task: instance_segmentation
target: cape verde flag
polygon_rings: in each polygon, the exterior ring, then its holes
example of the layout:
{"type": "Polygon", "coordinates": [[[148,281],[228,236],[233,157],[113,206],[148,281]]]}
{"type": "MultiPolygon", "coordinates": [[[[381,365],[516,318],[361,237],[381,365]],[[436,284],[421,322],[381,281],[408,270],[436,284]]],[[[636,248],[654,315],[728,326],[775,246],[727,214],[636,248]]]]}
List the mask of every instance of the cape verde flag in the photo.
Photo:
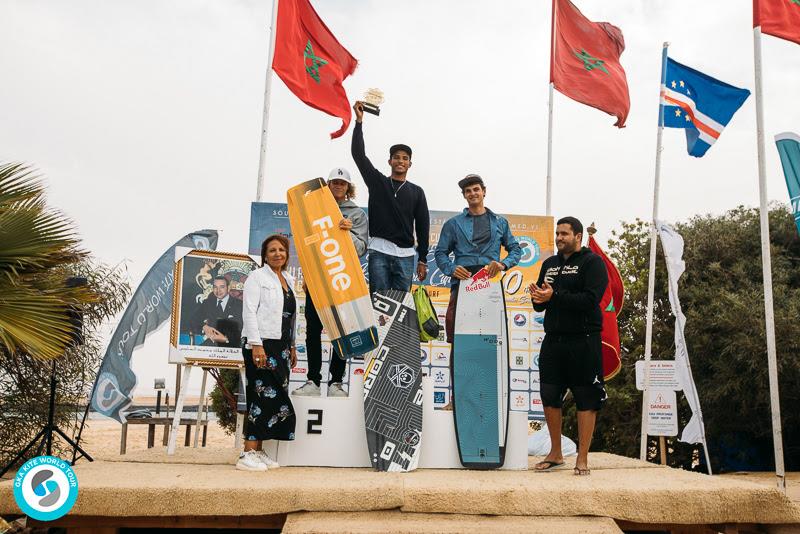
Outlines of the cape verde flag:
{"type": "Polygon", "coordinates": [[[749,90],[735,87],[667,58],[666,84],[661,87],[661,104],[663,108],[663,126],[671,128],[682,128],[686,130],[687,150],[691,156],[702,157],[719,137],[725,127],[750,94],[749,90]]]}

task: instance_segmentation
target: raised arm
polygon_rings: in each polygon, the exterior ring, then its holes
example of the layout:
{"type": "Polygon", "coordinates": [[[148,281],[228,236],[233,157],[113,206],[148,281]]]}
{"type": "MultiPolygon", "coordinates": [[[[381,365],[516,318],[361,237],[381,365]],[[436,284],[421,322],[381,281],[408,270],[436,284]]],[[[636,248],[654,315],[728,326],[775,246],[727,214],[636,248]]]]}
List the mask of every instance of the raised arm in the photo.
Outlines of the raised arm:
{"type": "Polygon", "coordinates": [[[375,184],[379,179],[380,173],[374,167],[366,155],[363,134],[363,111],[361,108],[361,102],[356,102],[354,108],[356,115],[356,122],[354,127],[351,145],[351,152],[353,159],[363,178],[368,188],[375,184]]]}

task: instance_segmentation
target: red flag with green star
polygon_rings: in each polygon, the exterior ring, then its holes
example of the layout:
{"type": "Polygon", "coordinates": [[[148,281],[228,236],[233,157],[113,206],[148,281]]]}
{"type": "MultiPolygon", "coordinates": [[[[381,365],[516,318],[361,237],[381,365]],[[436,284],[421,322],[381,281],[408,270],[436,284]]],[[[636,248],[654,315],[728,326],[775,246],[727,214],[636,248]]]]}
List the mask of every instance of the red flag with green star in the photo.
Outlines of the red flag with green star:
{"type": "Polygon", "coordinates": [[[568,0],[553,0],[553,12],[551,50],[551,66],[550,79],[556,89],[569,98],[601,110],[618,118],[614,126],[624,127],[630,106],[629,94],[625,71],[620,63],[620,57],[625,48],[623,35],[619,28],[607,22],[591,22],[568,0]]]}
{"type": "Polygon", "coordinates": [[[624,299],[624,286],[619,270],[598,244],[591,234],[587,246],[595,253],[601,257],[606,267],[608,275],[608,285],[600,303],[602,318],[601,340],[602,344],[602,359],[604,380],[609,380],[618,374],[621,368],[621,351],[617,317],[622,308],[624,299]]]}
{"type": "Polygon", "coordinates": [[[331,134],[332,139],[340,136],[348,129],[351,118],[351,110],[348,98],[342,84],[343,80],[353,73],[358,62],[338,41],[318,15],[308,0],[279,0],[278,9],[275,48],[272,68],[296,96],[308,105],[331,115],[342,119],[342,128],[331,134]]]}
{"type": "Polygon", "coordinates": [[[761,26],[761,32],[800,44],[800,0],[753,0],[753,27],[761,26]]]}

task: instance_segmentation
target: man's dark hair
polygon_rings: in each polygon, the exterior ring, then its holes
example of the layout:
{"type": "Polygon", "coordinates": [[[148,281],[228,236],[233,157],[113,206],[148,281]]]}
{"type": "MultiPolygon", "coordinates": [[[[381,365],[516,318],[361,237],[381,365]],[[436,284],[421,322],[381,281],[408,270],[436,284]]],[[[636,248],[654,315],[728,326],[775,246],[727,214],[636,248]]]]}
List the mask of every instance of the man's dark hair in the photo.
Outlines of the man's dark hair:
{"type": "Polygon", "coordinates": [[[390,158],[398,151],[403,151],[407,153],[410,159],[412,155],[412,150],[408,145],[402,144],[396,144],[391,146],[389,150],[390,158]]]}
{"type": "MultiPolygon", "coordinates": [[[[225,282],[227,287],[229,287],[229,281],[226,277],[219,275],[221,276],[215,276],[213,280],[215,280],[214,281],[219,280],[221,280],[225,282]]],[[[213,283],[213,282],[212,280],[212,285],[213,283]]]]}
{"type": "Polygon", "coordinates": [[[582,223],[576,218],[571,216],[567,216],[558,220],[556,225],[567,224],[571,227],[574,234],[582,234],[584,229],[582,223]]]}
{"type": "Polygon", "coordinates": [[[480,175],[474,174],[469,174],[458,182],[458,186],[460,187],[462,194],[463,194],[466,187],[476,184],[480,184],[480,185],[485,192],[486,187],[480,175]]]}

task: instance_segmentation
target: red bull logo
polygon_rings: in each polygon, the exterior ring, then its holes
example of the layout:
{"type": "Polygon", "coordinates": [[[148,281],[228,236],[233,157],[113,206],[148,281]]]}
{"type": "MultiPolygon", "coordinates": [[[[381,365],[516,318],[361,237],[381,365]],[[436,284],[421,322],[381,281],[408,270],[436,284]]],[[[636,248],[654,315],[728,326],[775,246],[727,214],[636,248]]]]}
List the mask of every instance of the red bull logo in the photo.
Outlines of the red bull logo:
{"type": "Polygon", "coordinates": [[[489,274],[486,268],[482,268],[470,278],[470,282],[465,289],[468,292],[472,292],[477,291],[488,288],[490,285],[489,274]]]}

